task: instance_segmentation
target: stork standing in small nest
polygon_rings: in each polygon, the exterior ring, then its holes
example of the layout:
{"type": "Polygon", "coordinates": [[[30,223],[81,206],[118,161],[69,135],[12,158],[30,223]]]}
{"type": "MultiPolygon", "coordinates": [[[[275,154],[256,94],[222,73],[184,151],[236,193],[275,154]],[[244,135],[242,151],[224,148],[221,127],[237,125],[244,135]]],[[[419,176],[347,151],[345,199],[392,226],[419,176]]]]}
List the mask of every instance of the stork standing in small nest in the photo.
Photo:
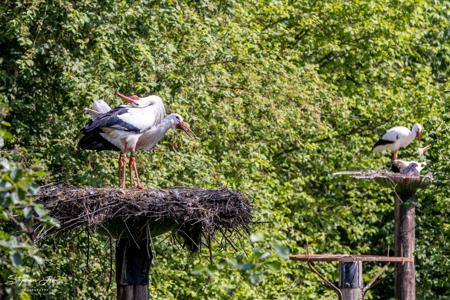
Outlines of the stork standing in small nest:
{"type": "Polygon", "coordinates": [[[133,187],[133,171],[136,176],[137,188],[141,189],[143,188],[139,178],[136,160],[136,150],[139,149],[146,151],[154,147],[165,135],[169,129],[180,129],[185,131],[189,136],[195,136],[188,125],[179,114],[171,114],[166,116],[164,104],[160,97],[153,95],[144,98],[140,98],[136,96],[129,97],[119,93],[117,95],[131,104],[129,105],[122,105],[112,109],[107,103],[102,100],[95,101],[92,108],[88,110],[92,118],[82,129],[83,135],[78,144],[80,148],[98,151],[109,150],[119,151],[119,164],[118,177],[119,187],[126,188],[126,153],[131,151],[129,162],[130,186],[133,187]]]}
{"type": "MultiPolygon", "coordinates": [[[[419,124],[414,124],[411,131],[405,127],[401,126],[397,126],[390,129],[379,139],[373,147],[372,150],[373,153],[389,150],[393,151],[393,160],[398,160],[398,150],[401,148],[405,148],[412,143],[416,137],[420,146],[422,131],[422,126],[419,124]]],[[[425,147],[419,148],[419,152],[422,154],[426,152],[431,146],[427,146],[425,147]]]]}

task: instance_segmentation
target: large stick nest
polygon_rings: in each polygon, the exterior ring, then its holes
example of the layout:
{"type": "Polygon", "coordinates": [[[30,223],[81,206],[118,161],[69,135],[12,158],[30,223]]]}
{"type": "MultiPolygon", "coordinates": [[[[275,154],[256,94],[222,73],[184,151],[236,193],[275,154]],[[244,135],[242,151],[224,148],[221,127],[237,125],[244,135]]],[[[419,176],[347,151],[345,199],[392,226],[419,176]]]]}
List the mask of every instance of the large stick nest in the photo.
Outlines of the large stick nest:
{"type": "Polygon", "coordinates": [[[50,212],[50,216],[60,221],[60,228],[47,229],[37,228],[36,233],[38,239],[59,233],[66,232],[85,226],[95,229],[100,229],[115,238],[119,238],[127,236],[134,239],[149,238],[171,230],[180,234],[189,248],[194,251],[200,249],[202,235],[207,237],[207,243],[218,230],[224,234],[243,230],[248,232],[251,219],[252,205],[243,194],[225,189],[205,190],[193,188],[150,189],[140,190],[124,190],[116,188],[84,188],[58,185],[42,188],[34,201],[44,205],[50,212]]]}

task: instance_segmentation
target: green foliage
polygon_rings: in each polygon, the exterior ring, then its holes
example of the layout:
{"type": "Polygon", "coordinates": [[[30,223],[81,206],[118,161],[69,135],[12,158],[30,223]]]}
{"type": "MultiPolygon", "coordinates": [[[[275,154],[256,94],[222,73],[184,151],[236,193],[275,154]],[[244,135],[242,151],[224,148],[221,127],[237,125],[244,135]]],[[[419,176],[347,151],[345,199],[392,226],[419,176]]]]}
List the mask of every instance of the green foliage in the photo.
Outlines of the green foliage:
{"type": "Polygon", "coordinates": [[[28,170],[7,159],[3,154],[12,154],[9,152],[1,151],[0,160],[0,248],[0,265],[1,267],[0,278],[2,285],[0,285],[0,296],[6,296],[5,293],[11,297],[18,296],[22,299],[30,299],[26,289],[33,278],[29,273],[26,267],[28,265],[42,265],[44,259],[40,255],[37,248],[32,241],[33,226],[38,223],[50,226],[57,226],[54,220],[49,217],[42,204],[36,204],[31,200],[30,195],[34,195],[38,189],[34,181],[45,174],[41,171],[37,170],[28,170]]]}
{"type": "MultiPolygon", "coordinates": [[[[414,144],[399,153],[402,158],[428,160],[427,171],[432,171],[437,183],[420,193],[417,214],[417,247],[418,295],[424,299],[448,298],[450,289],[447,276],[450,229],[449,223],[448,160],[448,102],[450,59],[449,4],[446,0],[376,1],[171,1],[9,1],[0,5],[0,21],[4,28],[0,34],[0,100],[9,108],[3,110],[11,136],[0,130],[9,150],[21,147],[13,158],[27,167],[41,161],[49,175],[42,182],[67,181],[74,184],[97,186],[115,186],[117,162],[113,153],[93,153],[76,148],[80,128],[88,119],[83,110],[100,97],[113,105],[121,103],[113,96],[116,91],[140,95],[157,94],[167,101],[169,111],[182,113],[200,139],[195,141],[173,132],[150,153],[139,153],[140,173],[146,187],[193,185],[205,188],[223,186],[245,192],[257,207],[255,219],[262,222],[255,231],[265,233],[261,241],[244,240],[238,249],[213,247],[214,263],[209,265],[209,253],[205,249],[196,257],[190,257],[163,237],[155,241],[155,264],[151,273],[151,293],[156,298],[291,298],[296,299],[334,297],[304,265],[282,259],[286,247],[293,253],[302,253],[307,242],[312,252],[382,254],[393,247],[393,199],[389,191],[371,184],[357,184],[352,180],[332,177],[334,171],[387,167],[389,158],[369,154],[370,148],[382,131],[395,125],[424,124],[424,144],[432,144],[432,150],[426,158],[417,156],[414,144]]],[[[34,276],[59,282],[48,294],[56,297],[89,298],[112,298],[115,291],[107,291],[109,268],[109,245],[101,236],[91,235],[89,259],[86,233],[81,233],[72,240],[43,245],[47,262],[42,269],[31,271],[34,276]]],[[[368,299],[385,299],[393,296],[393,275],[389,275],[368,294],[368,299]]],[[[336,278],[336,267],[322,265],[331,278],[336,278]]],[[[366,280],[377,271],[366,270],[366,280]]]]}

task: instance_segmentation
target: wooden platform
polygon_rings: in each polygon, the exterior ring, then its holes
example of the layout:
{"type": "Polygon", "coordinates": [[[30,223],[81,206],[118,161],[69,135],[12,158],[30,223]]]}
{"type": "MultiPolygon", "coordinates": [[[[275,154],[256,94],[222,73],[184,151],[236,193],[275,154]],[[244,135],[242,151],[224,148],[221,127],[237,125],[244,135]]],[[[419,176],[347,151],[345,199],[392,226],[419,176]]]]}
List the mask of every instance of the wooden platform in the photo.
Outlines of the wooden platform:
{"type": "Polygon", "coordinates": [[[405,175],[388,171],[380,170],[381,171],[373,170],[367,170],[363,171],[347,171],[337,172],[332,175],[339,176],[350,176],[356,179],[363,180],[373,180],[377,183],[384,186],[394,188],[397,193],[402,194],[414,194],[418,189],[423,188],[427,186],[433,181],[433,177],[431,173],[428,173],[425,175],[416,176],[412,175],[405,175]]]}

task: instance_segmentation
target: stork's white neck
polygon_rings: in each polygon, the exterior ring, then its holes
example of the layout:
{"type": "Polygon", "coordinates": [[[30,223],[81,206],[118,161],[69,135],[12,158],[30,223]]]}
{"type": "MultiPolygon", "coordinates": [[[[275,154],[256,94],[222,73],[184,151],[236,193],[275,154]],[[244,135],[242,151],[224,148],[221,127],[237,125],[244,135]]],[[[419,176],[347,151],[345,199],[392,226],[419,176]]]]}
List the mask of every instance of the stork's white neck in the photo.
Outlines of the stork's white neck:
{"type": "Polygon", "coordinates": [[[414,125],[409,135],[410,138],[413,139],[417,136],[422,129],[421,125],[417,124],[414,124],[414,125]]]}
{"type": "Polygon", "coordinates": [[[150,130],[151,133],[153,130],[156,137],[157,135],[158,139],[157,143],[158,142],[163,138],[168,130],[172,128],[172,124],[168,116],[166,116],[161,123],[157,125],[157,126],[150,130]]]}
{"type": "Polygon", "coordinates": [[[156,126],[147,131],[143,133],[138,142],[138,148],[144,150],[148,150],[154,147],[157,143],[163,139],[168,130],[172,128],[172,123],[168,116],[163,119],[163,121],[156,126]]]}
{"type": "MultiPolygon", "coordinates": [[[[408,145],[414,140],[417,134],[414,130],[412,130],[407,137],[404,137],[404,141],[405,145],[408,145]]],[[[403,146],[405,147],[407,146],[403,146]]]]}
{"type": "Polygon", "coordinates": [[[404,139],[403,146],[401,147],[405,147],[411,143],[416,138],[418,134],[421,129],[421,126],[418,124],[414,124],[413,128],[412,129],[409,133],[404,139]]]}

